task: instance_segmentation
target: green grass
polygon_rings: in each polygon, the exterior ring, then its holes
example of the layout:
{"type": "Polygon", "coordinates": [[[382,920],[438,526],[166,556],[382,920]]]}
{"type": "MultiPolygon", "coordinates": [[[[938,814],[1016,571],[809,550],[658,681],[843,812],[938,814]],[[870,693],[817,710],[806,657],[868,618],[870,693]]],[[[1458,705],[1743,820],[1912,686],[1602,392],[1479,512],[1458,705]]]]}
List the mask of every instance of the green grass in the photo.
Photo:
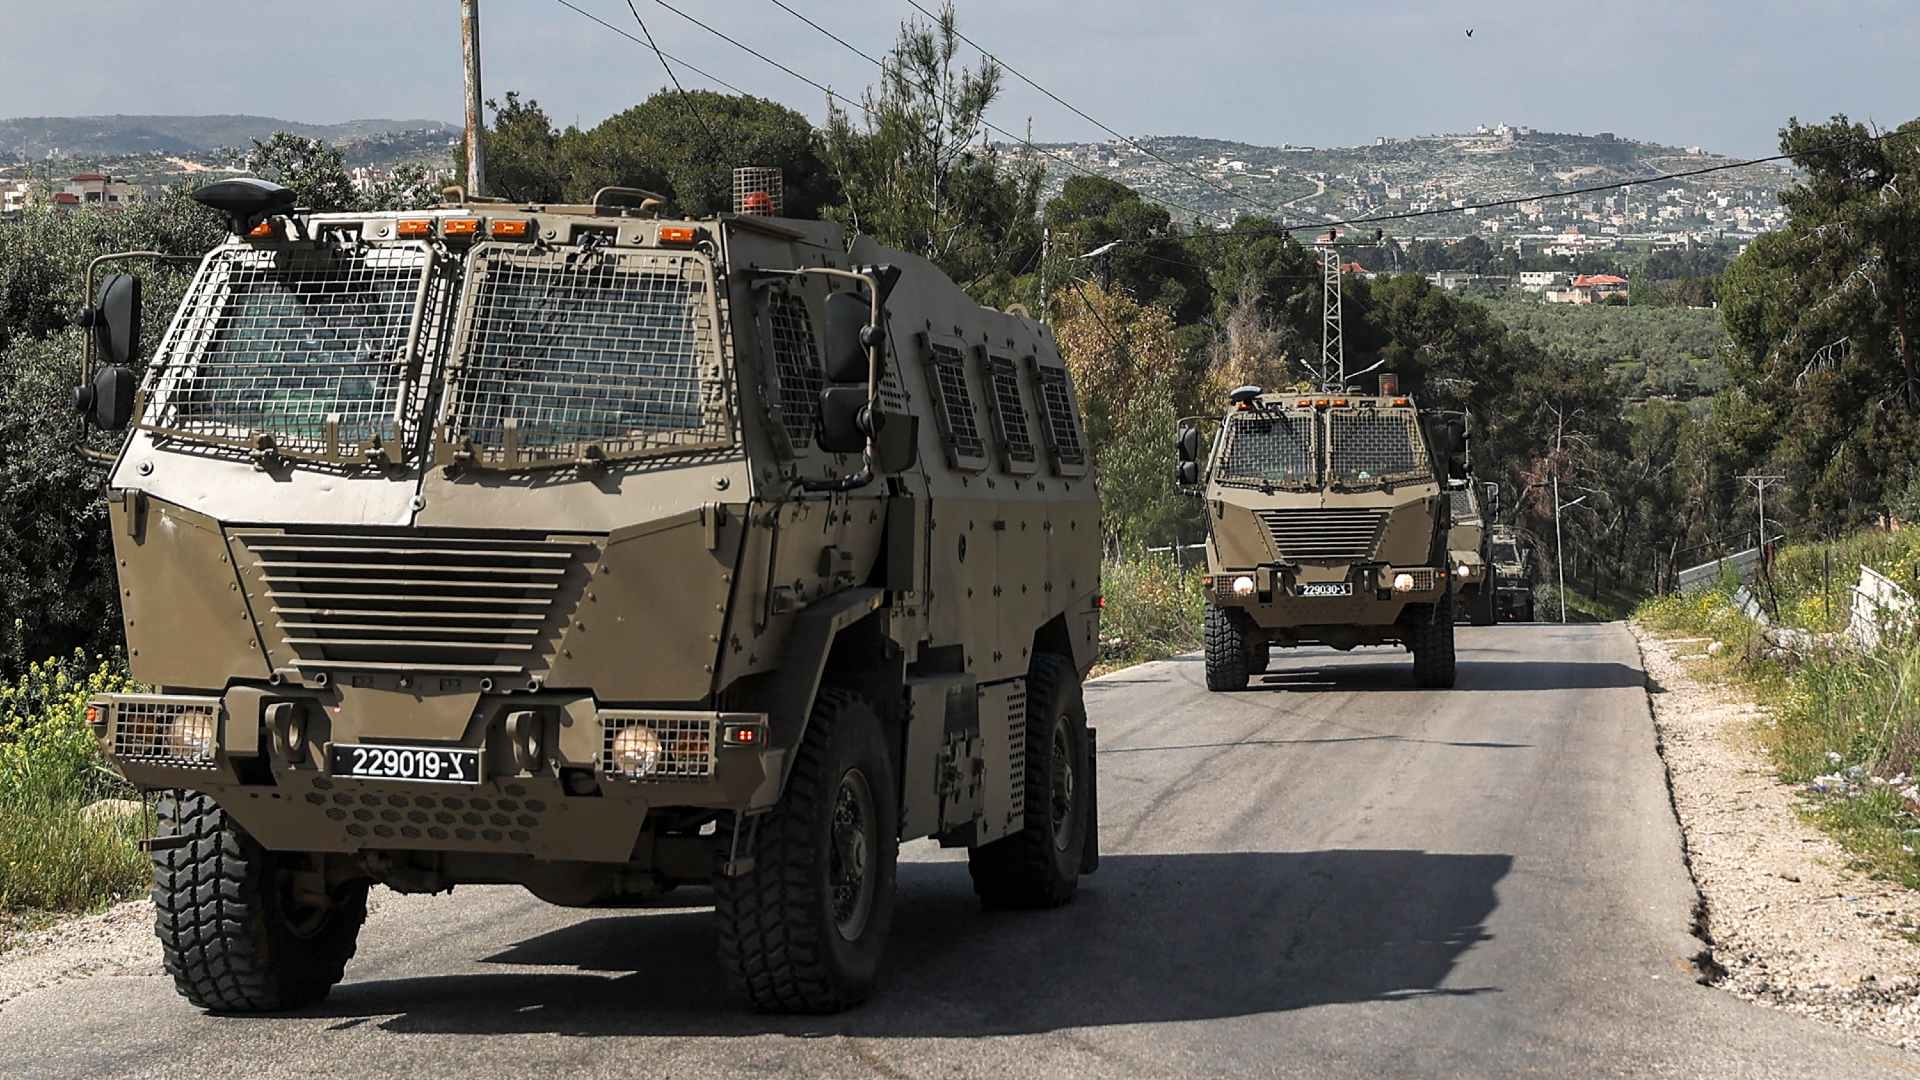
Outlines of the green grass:
{"type": "Polygon", "coordinates": [[[78,655],[31,666],[18,682],[0,685],[0,936],[43,921],[50,914],[93,910],[142,891],[148,876],[147,858],[135,847],[145,828],[143,820],[84,814],[85,807],[98,799],[131,795],[124,784],[105,770],[82,712],[89,696],[125,687],[127,678],[115,663],[78,655]]]}
{"type": "MultiPolygon", "coordinates": [[[[1912,779],[1920,764],[1920,641],[1908,636],[1889,641],[1871,653],[1822,646],[1789,662],[1767,658],[1762,628],[1732,607],[1730,582],[1691,594],[1653,598],[1641,606],[1635,619],[1654,631],[1711,638],[1725,643],[1723,655],[1690,668],[1699,677],[1741,688],[1750,698],[1768,703],[1772,723],[1762,729],[1763,741],[1782,779],[1803,787],[1805,816],[1837,838],[1862,871],[1920,889],[1920,791],[1912,779]]],[[[1786,549],[1772,568],[1770,586],[1759,590],[1779,603],[1780,623],[1820,633],[1844,627],[1848,590],[1862,561],[1904,583],[1912,582],[1917,541],[1882,534],[1786,549]]]]}
{"type": "Polygon", "coordinates": [[[1205,603],[1202,570],[1182,570],[1169,560],[1148,557],[1110,562],[1103,568],[1102,586],[1105,605],[1100,626],[1101,648],[1096,670],[1105,671],[1201,648],[1205,603]]]}

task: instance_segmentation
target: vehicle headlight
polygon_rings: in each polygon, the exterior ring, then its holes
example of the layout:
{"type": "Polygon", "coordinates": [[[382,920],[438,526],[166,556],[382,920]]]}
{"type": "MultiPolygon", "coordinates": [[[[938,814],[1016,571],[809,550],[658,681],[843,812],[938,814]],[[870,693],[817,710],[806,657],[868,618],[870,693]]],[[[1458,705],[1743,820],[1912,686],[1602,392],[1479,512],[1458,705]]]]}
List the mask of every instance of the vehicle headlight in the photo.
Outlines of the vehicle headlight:
{"type": "Polygon", "coordinates": [[[1413,590],[1414,580],[1410,573],[1401,572],[1396,574],[1392,581],[1392,589],[1397,592],[1405,593],[1413,590]]]}
{"type": "Polygon", "coordinates": [[[1457,567],[1455,572],[1457,577],[1464,579],[1472,576],[1474,571],[1472,567],[1466,564],[1462,564],[1457,567]]]}
{"type": "Polygon", "coordinates": [[[1242,575],[1235,578],[1232,583],[1232,589],[1235,595],[1244,597],[1252,594],[1255,590],[1255,580],[1250,576],[1242,575]]]}
{"type": "Polygon", "coordinates": [[[167,730],[163,746],[169,755],[186,760],[209,760],[213,757],[216,734],[216,722],[212,711],[203,709],[187,709],[177,715],[167,730]]]}
{"type": "Polygon", "coordinates": [[[663,748],[659,736],[650,728],[643,725],[633,725],[621,729],[614,734],[611,746],[613,770],[622,775],[635,778],[651,775],[659,765],[663,748]]]}

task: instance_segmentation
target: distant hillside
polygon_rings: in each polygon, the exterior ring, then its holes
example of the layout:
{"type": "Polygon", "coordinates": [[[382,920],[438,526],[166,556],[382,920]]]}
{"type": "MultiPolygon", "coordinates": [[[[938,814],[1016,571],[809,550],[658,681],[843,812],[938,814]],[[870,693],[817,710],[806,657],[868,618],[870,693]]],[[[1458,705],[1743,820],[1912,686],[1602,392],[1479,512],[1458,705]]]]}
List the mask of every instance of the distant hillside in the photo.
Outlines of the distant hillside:
{"type": "MultiPolygon", "coordinates": [[[[1639,181],[1662,174],[1730,165],[1734,160],[1696,147],[1673,147],[1611,135],[1557,133],[1502,126],[1474,132],[1385,139],[1353,147],[1268,146],[1195,136],[1142,136],[1138,141],[1151,155],[1120,142],[1039,144],[1053,191],[1070,176],[1089,171],[1126,183],[1149,196],[1222,218],[1251,211],[1306,221],[1442,208],[1602,184],[1639,181]]],[[[1762,217],[1777,209],[1776,193],[1792,181],[1793,170],[1775,166],[1749,166],[1627,192],[1621,205],[1609,208],[1592,199],[1580,214],[1559,203],[1528,221],[1511,212],[1476,217],[1446,216],[1401,225],[1401,235],[1487,233],[1490,218],[1506,218],[1509,227],[1582,224],[1590,228],[1612,223],[1625,233],[1667,227],[1712,231],[1727,228],[1726,214],[1707,215],[1706,211],[1745,208],[1762,217]],[[1670,192],[1679,205],[1664,217],[1635,218],[1626,201],[1645,209],[1654,197],[1670,192]]],[[[1763,226],[1742,221],[1739,226],[1753,231],[1763,226]]]]}
{"type": "Polygon", "coordinates": [[[184,155],[205,154],[226,147],[244,147],[254,138],[264,139],[279,130],[338,144],[351,152],[357,146],[381,147],[399,143],[442,143],[459,135],[457,127],[437,120],[364,119],[329,125],[308,124],[269,117],[244,115],[189,116],[163,115],[115,115],[74,117],[32,117],[0,119],[0,160],[37,160],[51,155],[87,159],[151,153],[184,155]]]}

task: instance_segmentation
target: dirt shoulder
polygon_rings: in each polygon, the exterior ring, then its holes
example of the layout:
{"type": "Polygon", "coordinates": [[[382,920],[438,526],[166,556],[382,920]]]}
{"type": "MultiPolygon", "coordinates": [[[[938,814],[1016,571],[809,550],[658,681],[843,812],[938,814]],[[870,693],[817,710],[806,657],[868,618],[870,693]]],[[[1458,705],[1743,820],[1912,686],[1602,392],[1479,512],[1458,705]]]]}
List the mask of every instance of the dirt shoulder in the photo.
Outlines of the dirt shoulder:
{"type": "Polygon", "coordinates": [[[1707,659],[1708,640],[1678,638],[1665,641],[1634,625],[1644,658],[1653,710],[1691,869],[1702,895],[1714,960],[1723,971],[1713,982],[1743,998],[1810,1016],[1913,1051],[1920,1046],[1920,893],[1852,871],[1845,850],[1800,815],[1800,791],[1780,780],[1759,739],[1771,722],[1763,706],[1742,699],[1730,688],[1698,682],[1687,669],[1707,659]]]}
{"type": "Polygon", "coordinates": [[[0,1011],[23,994],[95,975],[159,976],[164,974],[158,944],[153,935],[153,907],[145,898],[119,904],[99,914],[67,919],[47,928],[10,933],[0,954],[0,1011]]]}

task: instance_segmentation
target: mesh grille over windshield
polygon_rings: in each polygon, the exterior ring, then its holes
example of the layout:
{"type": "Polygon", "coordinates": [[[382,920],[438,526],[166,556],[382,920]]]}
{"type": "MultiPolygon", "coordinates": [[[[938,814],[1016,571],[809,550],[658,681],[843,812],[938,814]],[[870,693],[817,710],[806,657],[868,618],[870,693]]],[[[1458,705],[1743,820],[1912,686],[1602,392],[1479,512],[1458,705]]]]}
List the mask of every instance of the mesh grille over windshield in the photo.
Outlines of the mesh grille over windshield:
{"type": "Polygon", "coordinates": [[[1371,486],[1386,481],[1421,479],[1429,470],[1426,454],[1413,412],[1394,410],[1336,410],[1328,413],[1329,455],[1329,479],[1331,483],[1351,487],[1371,486]]]}
{"type": "Polygon", "coordinates": [[[415,416],[401,401],[419,374],[414,329],[433,256],[423,244],[346,248],[225,248],[211,254],[191,286],[178,319],[156,356],[154,413],[147,426],[219,439],[243,440],[264,432],[286,453],[318,454],[327,451],[328,417],[338,417],[337,440],[348,447],[376,436],[410,438],[415,416]]]}
{"type": "Polygon", "coordinates": [[[536,251],[484,247],[470,257],[469,282],[456,350],[450,434],[467,438],[488,458],[504,454],[509,442],[530,460],[572,459],[593,445],[610,454],[730,443],[731,427],[716,367],[709,274],[703,262],[690,257],[621,251],[536,251]]]}
{"type": "Polygon", "coordinates": [[[1454,490],[1449,493],[1451,504],[1451,515],[1454,522],[1470,522],[1479,520],[1479,514],[1471,493],[1466,490],[1454,490]]]}
{"type": "Polygon", "coordinates": [[[1224,482],[1249,482],[1290,487],[1317,486],[1316,418],[1310,413],[1274,413],[1234,416],[1229,425],[1226,445],[1217,476],[1224,482]]]}

